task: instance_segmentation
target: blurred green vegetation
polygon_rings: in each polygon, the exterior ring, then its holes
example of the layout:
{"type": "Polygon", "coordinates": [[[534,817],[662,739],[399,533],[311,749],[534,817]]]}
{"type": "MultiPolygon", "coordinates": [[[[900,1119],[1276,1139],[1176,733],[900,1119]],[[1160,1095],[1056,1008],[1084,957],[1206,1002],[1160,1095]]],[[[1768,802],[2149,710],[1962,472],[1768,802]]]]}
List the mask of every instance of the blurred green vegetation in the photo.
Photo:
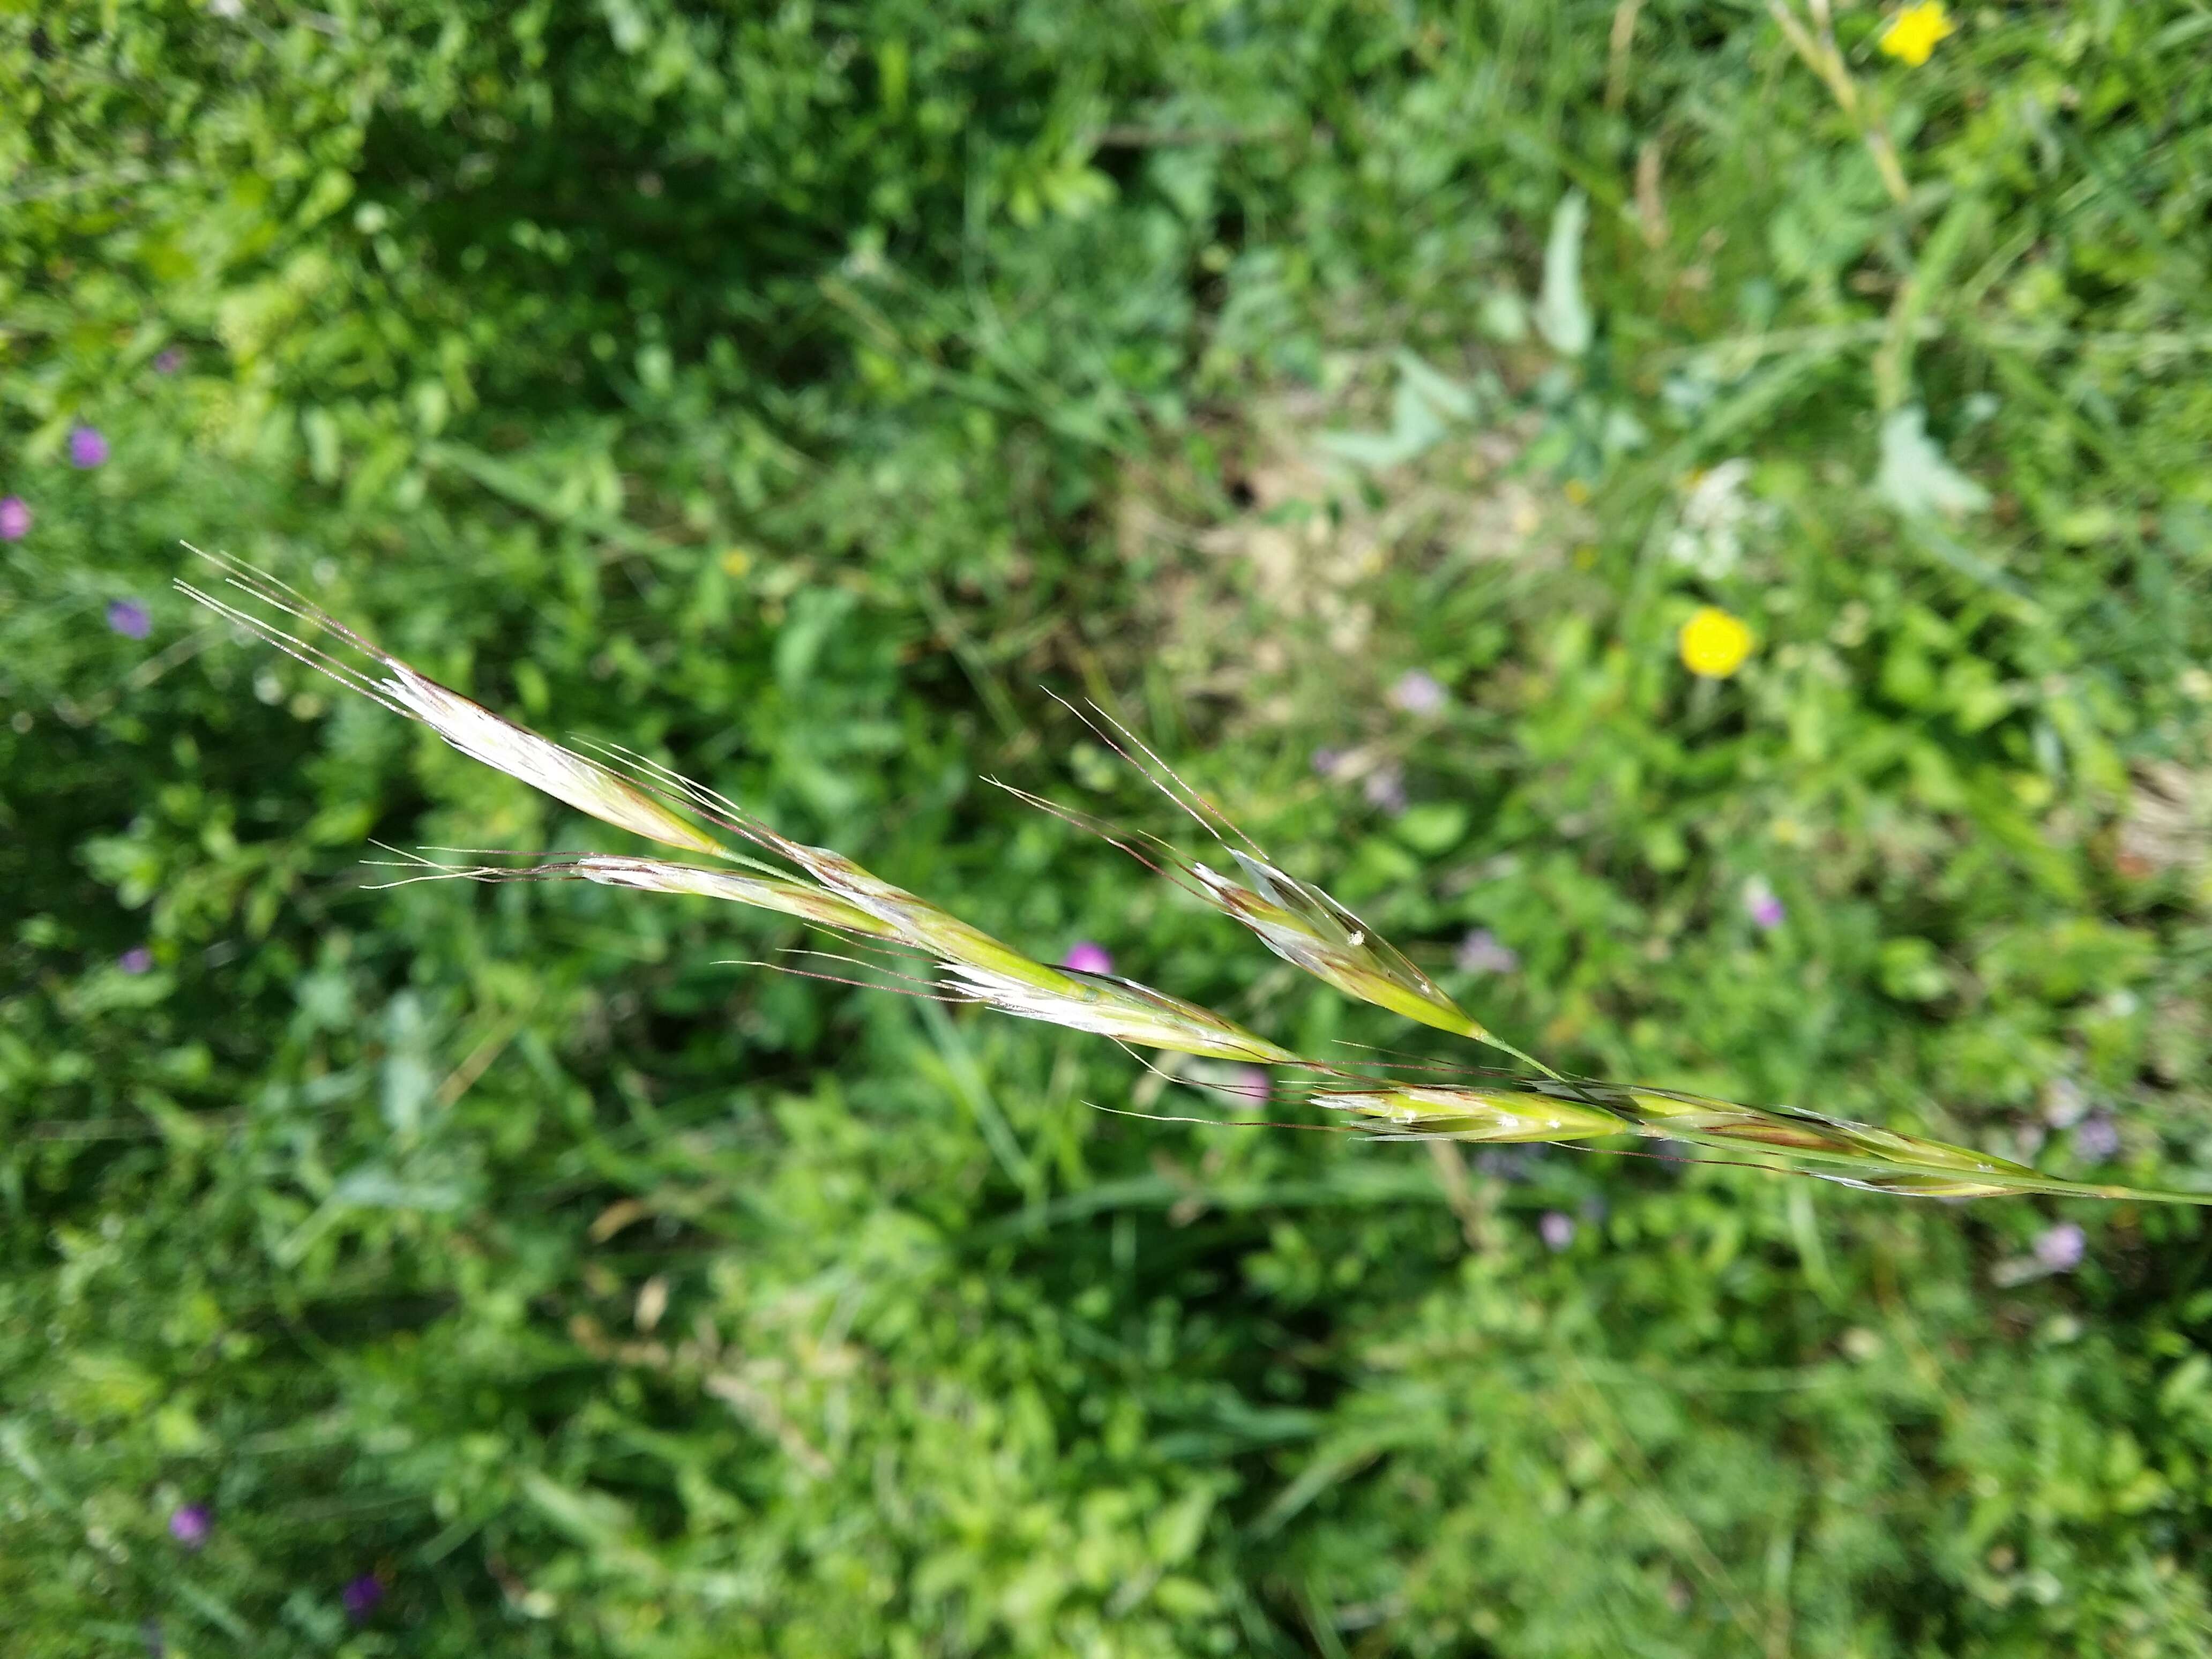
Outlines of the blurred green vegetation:
{"type": "Polygon", "coordinates": [[[1176,825],[1041,689],[1108,702],[1299,872],[1360,905],[1497,1030],[1573,1068],[1831,1110],[2139,1184],[2211,1184],[2212,470],[2212,17],[2184,1],[1966,7],[1922,67],[1882,54],[1874,5],[1838,9],[1850,112],[1759,5],[1594,0],[599,5],[15,3],[1,11],[0,484],[32,517],[0,550],[0,1631],[9,1655],[1434,1654],[2194,1655],[2212,1631],[2212,1236],[2193,1212],[2016,1201],[1922,1205],[1738,1170],[1540,1150],[1463,1158],[1285,1128],[1133,1122],[1097,1109],[1231,1115],[1101,1042],[733,964],[800,943],[771,919],[593,888],[370,887],[369,843],[577,848],[618,842],[198,615],[167,589],[191,541],[264,564],[434,673],[544,728],[635,744],[1045,957],[1094,939],[1127,971],[1316,1053],[1346,1042],[1475,1059],[1304,982],[1122,859],[978,784],[991,775],[1172,835],[1176,825]],[[1674,634],[1701,603],[1746,618],[1756,646],[1734,678],[1692,681],[1674,634]],[[1887,189],[1868,132],[1894,144],[1905,199],[1887,189]]]}

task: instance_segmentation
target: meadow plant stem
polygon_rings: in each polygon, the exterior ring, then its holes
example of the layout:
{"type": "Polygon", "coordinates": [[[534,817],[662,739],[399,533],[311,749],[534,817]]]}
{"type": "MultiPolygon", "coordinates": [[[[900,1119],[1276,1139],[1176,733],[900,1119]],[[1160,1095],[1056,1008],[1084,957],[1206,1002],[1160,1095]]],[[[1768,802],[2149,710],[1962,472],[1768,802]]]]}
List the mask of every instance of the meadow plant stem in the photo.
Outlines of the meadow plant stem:
{"type": "Polygon", "coordinates": [[[1790,0],[1767,0],[1767,8],[1797,56],[1825,82],[1841,112],[1858,131],[1893,201],[1901,207],[1911,202],[1911,189],[1892,140],[1867,109],[1832,34],[1832,25],[1825,0],[1808,0],[1814,17],[1810,26],[1797,15],[1790,0]]]}

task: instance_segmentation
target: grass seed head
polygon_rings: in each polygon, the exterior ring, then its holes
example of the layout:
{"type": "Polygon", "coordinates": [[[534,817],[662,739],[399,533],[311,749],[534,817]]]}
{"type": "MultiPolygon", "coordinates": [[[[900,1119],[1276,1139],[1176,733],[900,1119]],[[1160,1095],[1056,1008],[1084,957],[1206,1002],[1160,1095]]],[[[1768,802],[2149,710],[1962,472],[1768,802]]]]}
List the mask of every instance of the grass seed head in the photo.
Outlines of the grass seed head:
{"type": "MultiPolygon", "coordinates": [[[[1145,1047],[1248,1064],[1312,1064],[1203,1007],[1114,975],[1048,967],[835,853],[793,842],[752,819],[735,804],[639,755],[620,756],[644,786],[511,722],[431,679],[337,622],[273,576],[218,558],[229,585],[268,608],[300,619],[374,664],[373,672],[258,615],[179,582],[188,596],[375,702],[423,722],[455,749],[596,818],[655,841],[750,867],[753,873],[595,854],[531,868],[428,866],[432,875],[493,880],[580,878],[613,886],[708,896],[788,915],[846,935],[902,945],[934,958],[947,988],[1001,1012],[1145,1047]],[[797,865],[809,880],[796,878],[725,847],[670,807],[674,799],[797,865]]],[[[1516,1087],[1391,1083],[1317,1091],[1316,1100],[1400,1137],[1563,1143],[1628,1133],[1667,1140],[1895,1195],[1962,1197],[2041,1192],[2208,1205],[2212,1195],[2068,1182],[1990,1154],[1791,1108],[1760,1109],[1671,1091],[1570,1081],[1486,1031],[1408,960],[1332,897],[1278,871],[1225,818],[1130,736],[1153,769],[1139,767],[1222,843],[1242,880],[1190,861],[1157,837],[1140,836],[1179,881],[1249,928],[1276,955],[1345,993],[1436,1028],[1487,1042],[1546,1073],[1547,1080],[1516,1087]]],[[[1145,860],[1152,860],[1107,825],[1024,795],[1145,860]]]]}

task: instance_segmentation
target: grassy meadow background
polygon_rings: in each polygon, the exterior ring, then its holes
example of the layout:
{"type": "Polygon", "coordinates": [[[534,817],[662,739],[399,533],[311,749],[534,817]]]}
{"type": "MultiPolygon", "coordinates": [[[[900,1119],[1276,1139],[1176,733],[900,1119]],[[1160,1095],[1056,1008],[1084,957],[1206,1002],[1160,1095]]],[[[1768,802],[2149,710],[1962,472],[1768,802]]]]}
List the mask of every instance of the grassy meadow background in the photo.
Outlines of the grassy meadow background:
{"type": "Polygon", "coordinates": [[[1164,1083],[1101,1041],[739,965],[802,943],[773,917],[594,888],[374,887],[370,844],[629,848],[219,625],[169,590],[198,544],[268,567],[437,676],[539,726],[637,745],[1049,960],[1078,943],[1310,1054],[1351,1042],[1480,1059],[1310,984],[1123,858],[981,783],[989,775],[1170,836],[1177,819],[1045,693],[1114,708],[1294,870],[1358,907],[1500,1032],[1568,1068],[1858,1116],[2101,1179],[2212,1188],[2212,11],[2182,0],[1958,6],[1923,54],[1881,50],[1884,9],[1751,1],[832,0],[750,5],[15,2],[0,13],[0,1644],[10,1656],[1899,1655],[2194,1655],[2212,1640],[2212,1235],[2197,1211],[2024,1200],[1919,1203],[1743,1170],[1540,1148],[1487,1152],[1114,1115],[1297,1115],[1164,1083]],[[1693,679],[1678,630],[1708,604],[1751,628],[1740,672],[1693,679]]]}

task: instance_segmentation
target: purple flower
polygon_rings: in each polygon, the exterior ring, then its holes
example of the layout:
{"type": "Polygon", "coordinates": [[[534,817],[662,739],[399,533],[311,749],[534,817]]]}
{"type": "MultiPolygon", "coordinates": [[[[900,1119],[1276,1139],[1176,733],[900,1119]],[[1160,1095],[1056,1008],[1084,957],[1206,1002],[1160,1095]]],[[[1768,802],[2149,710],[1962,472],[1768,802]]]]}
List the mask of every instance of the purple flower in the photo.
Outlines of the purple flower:
{"type": "Polygon", "coordinates": [[[1436,714],[1445,706],[1449,697],[1444,686],[1427,672],[1416,669],[1407,672],[1395,684],[1389,694],[1389,699],[1394,706],[1408,714],[1423,716],[1436,714]]]}
{"type": "Polygon", "coordinates": [[[2115,1123],[2109,1115],[2100,1113],[2087,1116],[2073,1132],[2073,1146],[2076,1154],[2087,1162],[2102,1163],[2114,1157],[2120,1150],[2120,1137],[2115,1123]]]}
{"type": "Polygon", "coordinates": [[[1771,931],[1781,926],[1786,916],[1785,908],[1765,878],[1754,875],[1746,882],[1741,893],[1746,913],[1754,926],[1763,931],[1771,931]]]}
{"type": "Polygon", "coordinates": [[[1311,758],[1311,765],[1316,774],[1325,779],[1334,777],[1341,767],[1346,758],[1344,750],[1330,747],[1321,747],[1314,750],[1311,758]]]}
{"type": "Polygon", "coordinates": [[[1474,974],[1507,974],[1517,969],[1521,961],[1516,952],[1502,944],[1488,928],[1478,928],[1468,933],[1455,951],[1455,963],[1462,971],[1474,974]]]}
{"type": "Polygon", "coordinates": [[[174,374],[182,365],[182,354],[174,347],[163,349],[153,361],[153,366],[156,372],[165,375],[174,374]]]}
{"type": "Polygon", "coordinates": [[[149,634],[152,625],[150,615],[145,607],[136,600],[119,599],[110,602],[106,615],[106,623],[113,632],[132,639],[143,639],[149,634]]]}
{"type": "Polygon", "coordinates": [[[211,1531],[212,1519],[210,1509],[203,1504],[189,1504],[177,1508],[169,1517],[168,1528],[173,1538],[187,1549],[197,1551],[204,1545],[211,1531]]]}
{"type": "Polygon", "coordinates": [[[98,428],[87,425],[79,425],[72,429],[69,440],[69,453],[71,463],[80,469],[88,470],[99,467],[109,459],[108,441],[98,428]]]}
{"type": "Polygon", "coordinates": [[[2044,1090],[2044,1114],[2045,1121],[2055,1127],[2067,1127],[2079,1121],[2087,1109],[2087,1097],[2080,1085],[2072,1079],[2062,1076],[2050,1079],[2044,1090]]]}
{"type": "Polygon", "coordinates": [[[1110,954],[1103,945],[1086,940],[1079,942],[1071,947],[1062,960],[1061,966],[1075,971],[1103,975],[1112,974],[1113,960],[1110,954]]]}
{"type": "Polygon", "coordinates": [[[383,1599],[385,1593],[381,1582],[373,1574],[362,1574],[349,1581],[341,1593],[342,1602],[349,1619],[356,1624],[365,1622],[374,1613],[383,1599]]]}
{"type": "Polygon", "coordinates": [[[1394,763],[1386,763],[1369,774],[1363,785],[1363,795],[1370,805],[1394,815],[1403,812],[1408,804],[1402,768],[1394,763]]]}
{"type": "Polygon", "coordinates": [[[1224,1092],[1233,1097],[1247,1101],[1255,1106],[1265,1106],[1272,1097],[1272,1078],[1266,1069],[1254,1066],[1237,1067],[1221,1087],[1224,1092]]]}
{"type": "Polygon", "coordinates": [[[0,540],[11,541],[21,540],[28,532],[33,524],[33,514],[27,503],[19,496],[10,495],[0,500],[0,540]]]}
{"type": "Polygon", "coordinates": [[[2049,1272],[2055,1273],[2069,1272],[2080,1265],[2086,1253],[2086,1236],[2079,1225],[2068,1222],[2053,1225],[2039,1237],[2033,1247],[2035,1259],[2049,1272]]]}
{"type": "Polygon", "coordinates": [[[1545,1245],[1555,1253],[1565,1250],[1571,1243],[1578,1229],[1575,1219],[1563,1212],[1554,1210],[1546,1212],[1540,1219],[1539,1231],[1545,1245]]]}
{"type": "Polygon", "coordinates": [[[129,949],[118,957],[117,964],[124,973],[136,975],[148,972],[154,964],[154,959],[149,949],[143,945],[129,949]]]}

